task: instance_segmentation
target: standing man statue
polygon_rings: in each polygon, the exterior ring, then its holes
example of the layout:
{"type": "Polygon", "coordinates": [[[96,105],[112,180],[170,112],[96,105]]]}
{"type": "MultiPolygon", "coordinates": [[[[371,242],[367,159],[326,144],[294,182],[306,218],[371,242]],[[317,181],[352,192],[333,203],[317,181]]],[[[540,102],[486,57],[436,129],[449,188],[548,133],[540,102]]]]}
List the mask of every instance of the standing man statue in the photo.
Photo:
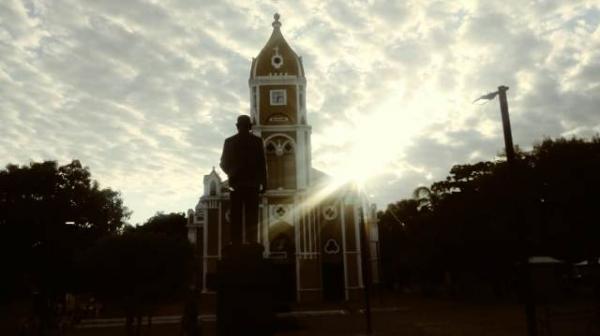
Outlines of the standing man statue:
{"type": "Polygon", "coordinates": [[[229,180],[231,208],[231,244],[238,245],[247,242],[257,242],[258,215],[259,193],[263,193],[266,188],[266,177],[267,173],[265,157],[262,139],[252,134],[250,116],[242,115],[237,118],[237,125],[238,134],[225,139],[220,166],[227,175],[229,180]],[[245,234],[243,239],[244,227],[245,234]]]}
{"type": "Polygon", "coordinates": [[[220,165],[229,178],[231,215],[231,244],[222,249],[223,257],[217,264],[217,335],[224,336],[254,334],[268,336],[273,334],[274,315],[272,303],[270,299],[273,283],[270,279],[274,278],[269,263],[263,258],[264,248],[258,244],[258,214],[259,196],[266,188],[266,164],[262,139],[251,133],[251,121],[248,116],[242,115],[237,118],[237,134],[225,140],[220,165]]]}

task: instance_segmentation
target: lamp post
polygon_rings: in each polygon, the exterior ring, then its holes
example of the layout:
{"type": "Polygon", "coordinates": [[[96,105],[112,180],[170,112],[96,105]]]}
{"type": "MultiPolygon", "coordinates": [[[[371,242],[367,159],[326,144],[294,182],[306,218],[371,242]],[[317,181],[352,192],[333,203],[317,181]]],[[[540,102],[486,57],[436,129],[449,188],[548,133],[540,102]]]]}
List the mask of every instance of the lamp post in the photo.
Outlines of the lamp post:
{"type": "Polygon", "coordinates": [[[513,143],[512,138],[511,126],[510,122],[508,106],[506,92],[509,88],[506,86],[499,86],[498,91],[501,114],[503,126],[504,137],[505,145],[505,149],[509,166],[513,166],[515,156],[513,143]]]}
{"type": "MultiPolygon", "coordinates": [[[[523,250],[522,266],[523,270],[522,279],[524,287],[525,303],[525,309],[528,333],[529,336],[537,336],[536,312],[531,277],[531,272],[528,253],[525,253],[527,240],[525,236],[529,231],[524,229],[521,235],[521,242],[523,250]]],[[[502,120],[506,155],[509,172],[511,175],[514,171],[515,155],[512,136],[506,92],[509,88],[503,85],[498,87],[498,90],[482,96],[475,100],[493,100],[497,94],[499,97],[500,109],[502,120]]]]}
{"type": "Polygon", "coordinates": [[[363,201],[361,197],[361,190],[357,183],[355,184],[353,190],[354,204],[359,206],[359,223],[360,228],[359,232],[360,252],[363,286],[364,299],[365,329],[366,335],[372,335],[373,333],[372,323],[371,298],[370,288],[372,280],[371,267],[369,237],[367,230],[367,224],[365,220],[365,216],[363,206],[363,201]]]}
{"type": "Polygon", "coordinates": [[[365,308],[366,330],[366,335],[372,335],[372,318],[370,298],[371,274],[370,260],[369,241],[364,213],[363,207],[361,201],[360,208],[360,223],[361,249],[362,271],[363,282],[364,290],[365,308]]]}
{"type": "Polygon", "coordinates": [[[502,119],[504,138],[506,155],[508,164],[512,167],[514,160],[515,156],[512,135],[508,106],[506,92],[510,88],[506,86],[499,86],[497,91],[491,92],[480,97],[476,99],[473,103],[480,100],[493,100],[498,94],[500,105],[500,110],[502,119]]]}

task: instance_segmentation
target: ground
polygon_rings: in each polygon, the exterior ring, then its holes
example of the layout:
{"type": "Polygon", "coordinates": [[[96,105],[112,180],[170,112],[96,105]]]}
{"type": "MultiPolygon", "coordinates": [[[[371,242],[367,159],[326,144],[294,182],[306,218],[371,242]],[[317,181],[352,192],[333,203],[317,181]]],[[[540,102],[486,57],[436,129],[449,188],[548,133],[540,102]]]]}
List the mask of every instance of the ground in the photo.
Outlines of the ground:
{"type": "MultiPolygon", "coordinates": [[[[460,302],[442,299],[429,299],[412,296],[393,296],[383,300],[375,299],[373,303],[373,335],[417,335],[421,336],[432,335],[484,335],[488,336],[515,335],[526,335],[526,331],[523,306],[513,303],[484,303],[460,302]]],[[[285,336],[322,335],[366,335],[365,318],[360,304],[339,304],[337,305],[298,305],[293,307],[293,312],[281,315],[279,329],[275,334],[285,336]]],[[[578,313],[554,318],[552,323],[547,323],[545,331],[551,329],[553,335],[600,335],[600,329],[590,321],[595,317],[586,315],[589,306],[578,305],[572,309],[578,313]]],[[[156,319],[151,329],[144,327],[142,335],[160,336],[165,335],[182,335],[177,316],[165,316],[156,319]]],[[[125,328],[121,326],[108,327],[74,328],[66,334],[70,336],[125,335],[125,328]]],[[[209,312],[202,312],[202,335],[215,335],[214,315],[209,312]]],[[[546,311],[544,307],[538,307],[541,322],[546,311]]]]}

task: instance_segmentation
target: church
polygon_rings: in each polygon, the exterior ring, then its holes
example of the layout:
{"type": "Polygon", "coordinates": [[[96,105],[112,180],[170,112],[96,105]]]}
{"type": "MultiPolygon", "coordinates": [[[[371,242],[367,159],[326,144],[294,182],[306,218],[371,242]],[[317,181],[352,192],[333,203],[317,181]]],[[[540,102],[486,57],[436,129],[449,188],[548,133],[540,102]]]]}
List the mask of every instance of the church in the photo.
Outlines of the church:
{"type": "MultiPolygon", "coordinates": [[[[267,188],[260,201],[257,241],[264,246],[264,257],[270,259],[282,288],[279,296],[289,301],[303,302],[312,301],[337,301],[354,300],[360,297],[364,282],[363,267],[368,263],[374,282],[378,282],[378,237],[375,206],[368,204],[366,197],[350,184],[336,183],[334,179],[311,166],[311,127],[307,119],[306,80],[302,58],[297,55],[282,35],[280,17],[275,13],[272,34],[256,58],[252,60],[249,79],[250,115],[253,123],[252,132],[263,139],[268,172],[267,188]],[[366,226],[367,238],[363,243],[360,232],[362,223],[366,226]],[[369,260],[362,260],[361,249],[369,249],[369,260]]],[[[199,261],[197,282],[204,294],[214,294],[217,264],[222,256],[220,251],[230,242],[229,213],[229,184],[213,169],[203,180],[203,190],[195,208],[188,210],[188,238],[195,247],[199,261]]],[[[236,121],[232,115],[232,125],[236,121]]]]}

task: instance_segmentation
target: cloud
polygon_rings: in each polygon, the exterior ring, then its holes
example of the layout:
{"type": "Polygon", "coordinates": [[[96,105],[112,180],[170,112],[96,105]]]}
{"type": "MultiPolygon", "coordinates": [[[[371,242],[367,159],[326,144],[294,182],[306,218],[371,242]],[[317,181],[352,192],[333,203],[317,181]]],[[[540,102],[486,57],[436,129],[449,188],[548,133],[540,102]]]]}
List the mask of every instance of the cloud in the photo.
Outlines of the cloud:
{"type": "Polygon", "coordinates": [[[405,2],[305,1],[300,3],[187,1],[7,1],[0,4],[0,155],[6,163],[26,163],[30,160],[56,159],[64,163],[75,158],[88,165],[101,184],[122,191],[127,205],[134,210],[133,222],[142,222],[156,211],[181,211],[194,206],[201,191],[202,176],[218,163],[223,139],[234,131],[235,116],[249,112],[248,77],[251,59],[256,56],[270,35],[272,12],[281,11],[284,35],[304,61],[308,83],[307,106],[313,130],[313,159],[316,167],[337,175],[355,162],[368,161],[377,173],[369,182],[374,199],[381,206],[409,195],[416,186],[444,178],[452,164],[494,159],[503,147],[497,100],[481,106],[470,101],[502,85],[509,85],[509,100],[515,143],[525,148],[545,136],[587,136],[599,133],[600,79],[600,7],[593,1],[559,1],[494,3],[487,1],[425,1],[405,2]]]}

